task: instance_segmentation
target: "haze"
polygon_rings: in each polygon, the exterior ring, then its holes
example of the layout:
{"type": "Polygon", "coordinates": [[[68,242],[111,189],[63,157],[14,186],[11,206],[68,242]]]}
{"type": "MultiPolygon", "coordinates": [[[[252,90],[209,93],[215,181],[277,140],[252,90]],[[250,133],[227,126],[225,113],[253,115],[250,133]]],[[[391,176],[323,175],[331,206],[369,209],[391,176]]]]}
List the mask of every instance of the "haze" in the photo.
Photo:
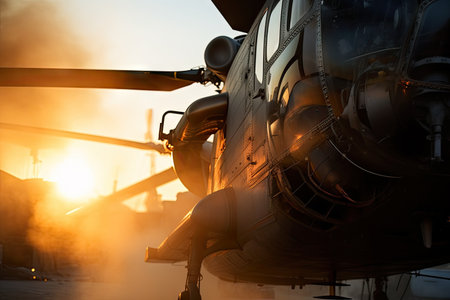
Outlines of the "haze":
{"type": "MultiPolygon", "coordinates": [[[[240,33],[231,30],[210,1],[204,0],[193,3],[186,1],[123,1],[89,0],[68,1],[50,0],[46,1],[32,0],[3,2],[2,32],[3,38],[11,32],[22,32],[18,36],[21,40],[20,59],[1,58],[2,66],[95,68],[141,70],[184,70],[204,64],[203,51],[210,40],[219,35],[235,36],[240,33]],[[26,22],[22,21],[19,29],[10,16],[28,11],[33,17],[26,22]]],[[[37,93],[56,93],[57,100],[46,106],[41,98],[25,100],[29,92],[20,90],[21,105],[13,114],[3,112],[1,121],[57,128],[134,140],[143,141],[147,131],[146,111],[151,107],[154,111],[152,133],[156,140],[161,114],[167,110],[184,110],[190,102],[214,92],[214,88],[195,85],[171,93],[138,91],[96,90],[84,91],[69,89],[38,89],[37,93]],[[42,118],[36,118],[35,113],[28,113],[27,106],[34,112],[37,105],[42,112],[42,118]],[[50,120],[49,115],[57,115],[56,121],[50,120]]],[[[22,142],[19,148],[16,143],[5,146],[0,164],[1,168],[21,178],[36,176],[53,181],[55,170],[70,156],[82,157],[91,167],[94,179],[94,186],[90,196],[111,193],[114,180],[118,180],[118,189],[147,177],[150,173],[149,155],[143,151],[76,141],[59,141],[48,138],[43,145],[37,144],[40,162],[37,174],[33,174],[33,167],[29,149],[22,142]],[[14,153],[15,160],[4,155],[7,150],[14,153]],[[58,149],[52,147],[56,142],[58,149]]],[[[163,199],[174,199],[177,192],[184,189],[180,184],[174,183],[159,189],[163,199]]],[[[169,157],[157,157],[155,171],[165,170],[172,163],[169,157]]],[[[4,52],[12,50],[7,46],[4,52]]]]}

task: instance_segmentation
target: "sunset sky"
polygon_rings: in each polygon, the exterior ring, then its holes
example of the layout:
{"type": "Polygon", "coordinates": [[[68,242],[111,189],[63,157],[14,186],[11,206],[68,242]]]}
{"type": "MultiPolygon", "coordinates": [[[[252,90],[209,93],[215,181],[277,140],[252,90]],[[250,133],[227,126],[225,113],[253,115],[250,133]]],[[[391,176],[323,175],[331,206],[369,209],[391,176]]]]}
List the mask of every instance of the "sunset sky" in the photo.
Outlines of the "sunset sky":
{"type": "MultiPolygon", "coordinates": [[[[211,1],[205,0],[188,1],[176,0],[112,0],[25,0],[19,1],[15,0],[9,12],[22,9],[30,5],[39,8],[39,4],[45,4],[42,9],[46,9],[48,2],[55,7],[50,14],[57,14],[57,28],[62,21],[71,32],[70,41],[82,48],[86,56],[79,65],[54,62],[50,59],[43,61],[29,59],[24,67],[78,67],[102,69],[155,70],[183,70],[204,65],[203,52],[209,41],[220,35],[236,36],[241,33],[231,30],[211,1]]],[[[194,100],[213,93],[215,88],[193,85],[174,92],[157,92],[114,90],[95,90],[79,92],[77,97],[93,97],[94,107],[90,112],[66,115],[67,122],[58,129],[77,131],[140,141],[144,141],[147,126],[146,115],[149,108],[154,109],[153,136],[156,140],[161,115],[167,110],[183,110],[194,100]]],[[[93,184],[91,195],[103,195],[111,193],[114,179],[118,179],[118,189],[148,177],[150,171],[149,154],[144,151],[71,140],[64,147],[39,149],[40,162],[38,176],[48,180],[53,180],[61,174],[61,166],[70,161],[76,160],[82,169],[91,169],[93,184]]],[[[32,164],[28,149],[23,145],[9,144],[2,149],[13,149],[16,159],[12,160],[4,151],[0,164],[0,168],[22,178],[32,177],[32,164]]],[[[165,199],[174,199],[177,192],[183,189],[180,184],[171,184],[159,189],[165,199]]],[[[164,170],[171,165],[171,158],[157,156],[156,171],[164,170]]],[[[26,122],[39,126],[49,127],[56,126],[40,119],[38,123],[26,122]]],[[[21,123],[26,116],[22,114],[21,118],[12,118],[0,121],[21,123]]],[[[64,104],[77,106],[77,100],[70,99],[64,104]]],[[[66,89],[68,93],[74,90],[66,89]]]]}

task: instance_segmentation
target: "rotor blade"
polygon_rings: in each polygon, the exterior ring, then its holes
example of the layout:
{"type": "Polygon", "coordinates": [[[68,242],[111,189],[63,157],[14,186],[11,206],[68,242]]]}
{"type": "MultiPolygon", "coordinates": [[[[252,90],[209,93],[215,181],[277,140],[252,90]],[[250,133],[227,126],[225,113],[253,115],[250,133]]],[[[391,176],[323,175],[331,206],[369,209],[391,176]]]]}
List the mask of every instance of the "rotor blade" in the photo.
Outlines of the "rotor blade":
{"type": "Polygon", "coordinates": [[[159,173],[155,174],[150,177],[116,192],[102,198],[103,202],[107,201],[111,201],[120,202],[130,198],[139,194],[160,186],[177,179],[174,169],[172,167],[159,173]]]}
{"type": "Polygon", "coordinates": [[[109,144],[122,146],[129,147],[146,150],[152,150],[157,151],[162,154],[167,154],[170,152],[165,149],[163,145],[151,142],[146,142],[146,143],[127,140],[102,136],[74,132],[54,129],[43,128],[23,125],[4,123],[0,123],[0,129],[12,130],[30,133],[49,135],[53,136],[83,140],[109,144]]]}
{"type": "Polygon", "coordinates": [[[164,91],[170,91],[187,86],[195,82],[203,82],[204,69],[196,69],[178,72],[148,71],[113,70],[65,69],[37,68],[0,68],[0,86],[11,87],[58,87],[91,88],[126,89],[164,91]]]}
{"type": "Polygon", "coordinates": [[[174,169],[172,167],[163,171],[134,184],[127,187],[102,198],[96,202],[85,206],[80,207],[71,211],[67,212],[66,215],[80,215],[88,213],[99,209],[102,205],[114,203],[119,203],[132,197],[148,191],[162,185],[177,179],[174,169]]]}

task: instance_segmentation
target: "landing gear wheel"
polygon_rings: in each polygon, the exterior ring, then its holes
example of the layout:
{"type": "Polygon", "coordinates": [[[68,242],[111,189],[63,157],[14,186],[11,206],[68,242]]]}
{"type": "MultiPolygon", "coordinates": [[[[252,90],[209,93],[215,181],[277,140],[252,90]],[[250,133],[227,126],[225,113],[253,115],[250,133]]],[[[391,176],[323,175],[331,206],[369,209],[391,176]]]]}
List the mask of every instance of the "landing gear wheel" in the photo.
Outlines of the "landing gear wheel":
{"type": "Polygon", "coordinates": [[[201,296],[198,289],[192,291],[186,290],[182,292],[178,295],[178,300],[201,300],[201,296]]]}
{"type": "Polygon", "coordinates": [[[178,295],[178,300],[190,300],[190,298],[189,291],[186,290],[182,292],[178,295]]]}

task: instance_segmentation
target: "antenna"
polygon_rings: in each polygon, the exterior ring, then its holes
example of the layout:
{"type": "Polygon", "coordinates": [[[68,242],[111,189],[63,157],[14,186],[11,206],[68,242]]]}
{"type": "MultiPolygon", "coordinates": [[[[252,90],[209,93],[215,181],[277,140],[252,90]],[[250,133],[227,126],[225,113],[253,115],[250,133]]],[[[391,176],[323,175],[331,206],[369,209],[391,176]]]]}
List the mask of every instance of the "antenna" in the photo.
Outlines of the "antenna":
{"type": "MultiPolygon", "coordinates": [[[[153,109],[148,109],[147,112],[147,131],[145,135],[145,141],[148,142],[152,142],[153,140],[152,126],[153,120],[153,109]]],[[[155,154],[153,153],[149,153],[150,157],[150,174],[151,176],[155,174],[155,154]]]]}
{"type": "Polygon", "coordinates": [[[33,169],[32,174],[32,178],[36,179],[39,178],[40,165],[42,162],[43,161],[39,160],[39,154],[38,149],[34,148],[32,148],[30,152],[30,155],[32,158],[33,169]]]}
{"type": "MultiPolygon", "coordinates": [[[[162,209],[161,202],[161,195],[158,194],[156,188],[152,186],[147,192],[146,202],[145,203],[147,211],[150,212],[160,211],[162,209]]],[[[145,135],[146,142],[153,142],[152,124],[153,126],[153,109],[147,109],[147,131],[145,135]]],[[[155,153],[149,153],[150,161],[150,176],[153,176],[155,173],[156,160],[155,153]]]]}

